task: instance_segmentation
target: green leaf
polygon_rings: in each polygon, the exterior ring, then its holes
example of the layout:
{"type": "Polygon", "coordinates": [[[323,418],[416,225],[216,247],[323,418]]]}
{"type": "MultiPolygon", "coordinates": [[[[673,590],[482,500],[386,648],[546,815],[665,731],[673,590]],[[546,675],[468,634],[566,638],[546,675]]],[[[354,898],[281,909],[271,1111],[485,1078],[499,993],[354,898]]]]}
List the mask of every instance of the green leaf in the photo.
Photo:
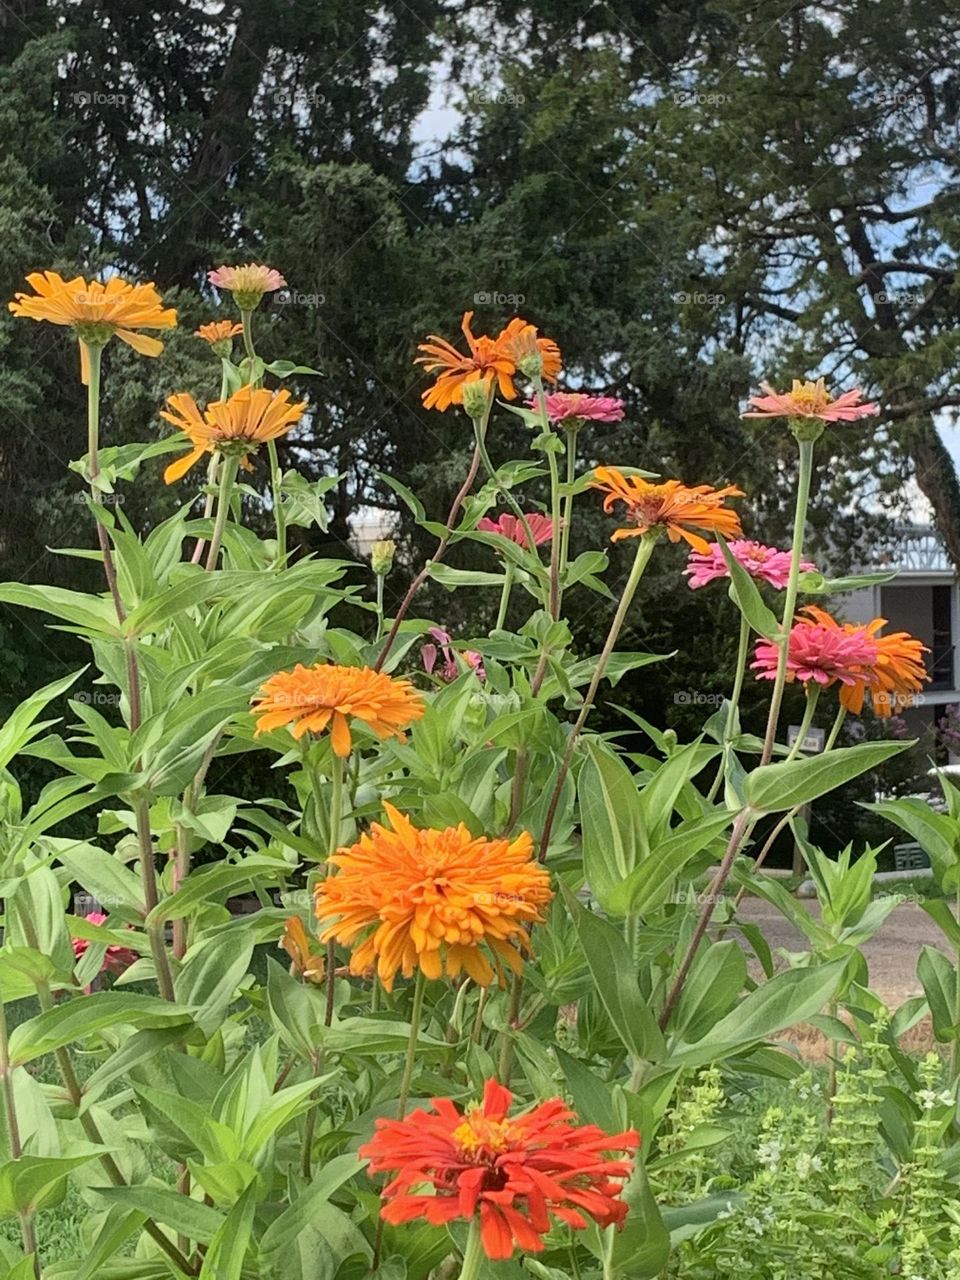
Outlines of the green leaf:
{"type": "Polygon", "coordinates": [[[730,573],[730,595],[743,616],[754,631],[768,639],[776,637],[780,629],[778,620],[765,603],[754,580],[731,552],[724,538],[718,533],[716,537],[730,573]]]}
{"type": "Polygon", "coordinates": [[[766,765],[748,775],[744,785],[746,803],[756,812],[765,813],[782,811],[801,806],[839,787],[916,744],[916,739],[907,741],[866,743],[808,758],[766,765]]]}
{"type": "Polygon", "coordinates": [[[120,1187],[97,1187],[93,1189],[100,1197],[122,1205],[129,1210],[135,1210],[201,1243],[210,1242],[226,1221],[223,1214],[199,1201],[163,1187],[151,1184],[120,1187]]]}
{"type": "Polygon", "coordinates": [[[625,1280],[653,1280],[662,1274],[670,1253],[670,1238],[648,1183],[643,1161],[637,1160],[632,1175],[622,1194],[630,1210],[622,1230],[606,1232],[602,1238],[605,1257],[604,1275],[608,1277],[621,1277],[625,1280]]]}
{"type": "Polygon", "coordinates": [[[834,579],[827,579],[817,571],[802,572],[799,577],[799,590],[806,594],[842,594],[865,587],[886,583],[897,577],[900,572],[899,568],[890,570],[850,576],[834,579]]]}
{"type": "Polygon", "coordinates": [[[71,1171],[99,1158],[100,1148],[71,1157],[53,1157],[23,1156],[0,1165],[0,1219],[12,1219],[23,1213],[32,1213],[42,1209],[53,1207],[61,1202],[67,1190],[66,1177],[71,1171]]]}
{"type": "Polygon", "coordinates": [[[262,885],[278,882],[286,869],[276,859],[260,855],[251,855],[236,862],[225,862],[206,866],[191,872],[176,892],[160,902],[147,916],[147,925],[184,918],[211,899],[235,895],[257,881],[262,885]]]}
{"type": "Polygon", "coordinates": [[[70,876],[107,908],[117,905],[122,905],[139,912],[143,911],[142,891],[138,877],[132,872],[116,857],[87,842],[52,841],[58,861],[70,872],[70,876]]]}
{"type": "Polygon", "coordinates": [[[188,1010],[154,996],[113,992],[100,992],[89,995],[79,996],[44,1012],[16,1027],[10,1035],[10,1059],[12,1064],[21,1065],[112,1026],[123,1025],[139,1028],[189,1024],[192,1020],[188,1010]]]}
{"type": "Polygon", "coordinates": [[[230,1211],[220,1228],[216,1232],[206,1253],[200,1273],[200,1280],[242,1280],[244,1264],[251,1238],[257,1201],[257,1182],[253,1181],[230,1211]]]}
{"type": "Polygon", "coordinates": [[[693,1047],[678,1043],[670,1055],[671,1066],[693,1067],[729,1056],[746,1046],[802,1021],[821,1011],[837,990],[843,979],[847,961],[843,959],[819,966],[788,970],[776,975],[750,993],[737,1007],[715,1024],[708,1034],[693,1047]]]}
{"type": "Polygon", "coordinates": [[[306,1190],[273,1221],[264,1233],[259,1244],[259,1256],[265,1264],[275,1263],[291,1249],[302,1230],[312,1222],[317,1208],[328,1201],[332,1194],[366,1167],[367,1162],[350,1153],[334,1157],[318,1168],[306,1190]]]}
{"type": "Polygon", "coordinates": [[[602,739],[590,738],[583,744],[584,759],[577,781],[577,790],[580,806],[584,873],[591,891],[604,910],[610,910],[613,898],[647,850],[642,810],[635,777],[618,755],[602,739]]]}
{"type": "Polygon", "coordinates": [[[665,1055],[665,1044],[655,1018],[640,992],[635,963],[621,934],[612,924],[580,906],[565,885],[560,885],[596,986],[596,991],[625,1047],[634,1058],[651,1062],[661,1062],[665,1055]]]}
{"type": "Polygon", "coordinates": [[[917,963],[917,973],[925,992],[930,1010],[935,1038],[943,1044],[957,1039],[960,1029],[957,1018],[956,1003],[956,975],[954,967],[949,958],[936,948],[924,945],[917,963]]]}
{"type": "Polygon", "coordinates": [[[946,877],[960,863],[960,823],[945,814],[936,813],[926,802],[911,798],[905,798],[864,805],[867,809],[886,818],[899,827],[919,843],[929,859],[933,873],[938,885],[942,888],[946,877]]]}
{"type": "Polygon", "coordinates": [[[727,940],[702,947],[688,975],[679,1001],[671,1017],[670,1029],[679,1039],[689,1044],[698,1042],[732,1009],[746,982],[747,975],[746,958],[739,942],[727,940]]]}
{"type": "Polygon", "coordinates": [[[655,847],[651,853],[610,895],[610,912],[618,916],[633,915],[644,917],[661,907],[667,900],[678,876],[689,862],[706,848],[732,821],[735,815],[731,810],[724,810],[702,818],[681,824],[655,847]]]}
{"type": "Polygon", "coordinates": [[[122,1205],[114,1205],[108,1211],[97,1232],[96,1236],[83,1261],[71,1280],[97,1280],[104,1275],[101,1267],[115,1257],[124,1244],[142,1225],[147,1215],[137,1210],[126,1210],[122,1205]]]}
{"type": "Polygon", "coordinates": [[[212,1035],[221,1024],[241,982],[247,973],[255,941],[244,928],[241,920],[239,926],[194,944],[189,950],[175,979],[175,994],[178,1001],[193,1011],[196,1024],[208,1035],[212,1035]]]}
{"type": "Polygon", "coordinates": [[[20,583],[0,584],[0,603],[22,606],[52,615],[61,621],[95,634],[116,636],[120,633],[112,601],[104,598],[51,586],[20,583]]]}

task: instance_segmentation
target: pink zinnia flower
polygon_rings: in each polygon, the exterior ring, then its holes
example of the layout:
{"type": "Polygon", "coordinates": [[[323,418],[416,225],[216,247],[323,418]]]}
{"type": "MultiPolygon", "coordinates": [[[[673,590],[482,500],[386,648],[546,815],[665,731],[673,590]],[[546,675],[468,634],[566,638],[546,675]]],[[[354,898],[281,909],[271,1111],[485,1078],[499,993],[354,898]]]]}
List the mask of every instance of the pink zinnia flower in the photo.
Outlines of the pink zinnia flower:
{"type": "MultiPolygon", "coordinates": [[[[872,680],[871,667],[878,659],[878,647],[865,628],[842,628],[802,619],[795,624],[790,632],[787,666],[787,681],[812,682],[826,687],[838,681],[847,687],[872,680]]],[[[780,649],[773,643],[762,639],[757,645],[751,669],[756,670],[758,679],[775,679],[780,649]]]]}
{"type": "Polygon", "coordinates": [[[259,302],[263,294],[281,289],[287,284],[284,278],[277,270],[263,265],[251,263],[236,267],[223,265],[208,272],[208,281],[216,287],[233,293],[241,310],[252,310],[259,302]]]}
{"type": "MultiPolygon", "coordinates": [[[[130,948],[111,943],[107,946],[100,972],[108,972],[115,975],[121,974],[139,958],[137,953],[130,948]]],[[[76,959],[82,957],[91,944],[87,938],[72,938],[72,947],[76,959]]],[[[99,927],[106,923],[107,917],[104,913],[94,912],[83,917],[88,923],[99,927]]]]}
{"type": "MultiPolygon", "coordinates": [[[[610,423],[621,421],[624,416],[624,402],[616,397],[596,396],[579,393],[556,392],[545,396],[547,418],[554,424],[591,421],[610,423]]],[[[535,398],[528,401],[529,406],[534,409],[538,408],[538,402],[535,398]]]]}
{"type": "MultiPolygon", "coordinates": [[[[737,540],[727,544],[731,553],[742,567],[753,577],[767,582],[777,589],[784,589],[788,581],[791,559],[791,553],[748,540],[737,540]]],[[[719,544],[712,544],[707,552],[691,552],[685,574],[690,575],[690,588],[697,589],[716,579],[730,577],[728,567],[719,544]]],[[[808,561],[800,561],[800,571],[815,571],[815,565],[808,561]]]]}
{"type": "MultiPolygon", "coordinates": [[[[495,521],[485,516],[477,524],[478,531],[493,533],[505,538],[523,548],[527,548],[527,535],[522,523],[516,516],[504,513],[495,521]]],[[[540,513],[528,513],[526,517],[535,545],[539,546],[550,541],[552,536],[552,522],[550,518],[540,513]]]]}
{"type": "Polygon", "coordinates": [[[741,416],[745,418],[761,418],[773,416],[784,416],[794,418],[815,418],[825,422],[854,421],[863,417],[879,414],[881,408],[875,403],[860,403],[862,392],[860,388],[856,388],[833,399],[825,386],[825,380],[821,378],[815,382],[794,380],[790,392],[779,393],[766,383],[761,383],[765,396],[751,397],[749,401],[755,411],[744,412],[741,416]]]}
{"type": "MultiPolygon", "coordinates": [[[[453,647],[453,636],[441,627],[429,628],[429,633],[438,643],[427,642],[422,645],[421,656],[425,670],[429,676],[435,673],[444,682],[452,682],[462,673],[457,661],[457,652],[453,647]],[[438,659],[442,656],[442,666],[437,669],[438,659]]],[[[463,650],[460,655],[474,671],[480,681],[485,679],[482,656],[475,651],[463,650]]]]}

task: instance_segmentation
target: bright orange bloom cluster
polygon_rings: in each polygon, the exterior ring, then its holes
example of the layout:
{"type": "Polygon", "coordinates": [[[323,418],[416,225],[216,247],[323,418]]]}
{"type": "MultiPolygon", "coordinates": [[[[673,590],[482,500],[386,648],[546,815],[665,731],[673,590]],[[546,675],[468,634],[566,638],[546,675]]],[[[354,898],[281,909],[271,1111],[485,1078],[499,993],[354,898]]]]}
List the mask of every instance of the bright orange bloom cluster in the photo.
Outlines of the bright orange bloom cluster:
{"type": "Polygon", "coordinates": [[[203,340],[212,346],[229,341],[243,332],[242,324],[232,322],[228,320],[219,320],[200,325],[193,335],[203,340]]]}
{"type": "Polygon", "coordinates": [[[876,656],[864,668],[854,684],[841,687],[839,694],[841,705],[857,716],[862,711],[867,690],[875,713],[884,719],[912,704],[915,695],[922,690],[923,683],[930,680],[922,655],[929,650],[917,639],[902,631],[885,636],[879,634],[888,620],[878,617],[864,625],[840,623],[825,611],[810,605],[804,611],[816,625],[843,630],[848,635],[861,632],[874,649],[876,656]]]}
{"type": "Polygon", "coordinates": [[[292,916],[285,921],[281,938],[278,945],[290,956],[292,970],[309,983],[320,984],[324,981],[325,965],[325,956],[313,948],[302,919],[298,916],[292,916]]]}
{"type": "Polygon", "coordinates": [[[753,410],[741,414],[745,418],[761,418],[775,416],[818,419],[824,422],[853,421],[880,413],[879,404],[861,402],[862,391],[859,387],[834,398],[826,388],[824,379],[820,378],[816,382],[794,380],[790,392],[779,393],[766,383],[762,384],[765,395],[749,399],[753,410]]]}
{"type": "Polygon", "coordinates": [[[301,419],[307,402],[291,403],[289,390],[276,392],[246,385],[225,400],[212,402],[202,414],[193,397],[184,392],[168,397],[169,411],[161,411],[162,417],[182,430],[194,446],[193,450],[179,458],[164,470],[164,480],[168,485],[183,477],[205,453],[236,448],[244,455],[269,440],[283,436],[301,419]]]}
{"type": "Polygon", "coordinates": [[[78,277],[66,281],[55,271],[28,274],[26,278],[36,293],[32,296],[21,292],[7,305],[14,315],[74,328],[80,341],[82,379],[85,385],[89,380],[89,345],[102,346],[114,335],[142,355],[157,356],[164,350],[162,342],[139,331],[146,329],[170,329],[176,326],[176,311],[163,306],[162,298],[153,283],[133,285],[116,276],[103,283],[78,277]]]}
{"type": "Polygon", "coordinates": [[[373,1139],[359,1150],[359,1155],[370,1160],[370,1173],[392,1172],[397,1176],[384,1188],[382,1218],[394,1224],[420,1219],[437,1226],[464,1219],[479,1219],[483,1249],[492,1261],[510,1258],[515,1249],[541,1253],[553,1217],[575,1229],[585,1229],[592,1218],[600,1227],[623,1226],[628,1207],[621,1197],[623,1182],[632,1173],[632,1162],[626,1155],[638,1148],[639,1136],[633,1129],[610,1136],[595,1125],[576,1125],[576,1117],[561,1098],[550,1099],[512,1117],[507,1114],[513,1100],[510,1092],[494,1080],[487,1080],[482,1104],[462,1114],[449,1098],[432,1099],[432,1110],[418,1109],[403,1120],[378,1119],[373,1139]]]}
{"type": "Polygon", "coordinates": [[[435,383],[422,394],[424,407],[444,411],[452,405],[463,405],[464,384],[478,382],[488,390],[495,380],[503,399],[515,399],[518,393],[513,381],[525,352],[534,352],[540,355],[542,378],[554,382],[562,368],[559,347],[551,339],[538,337],[536,327],[516,317],[494,338],[473,335],[471,327],[473,315],[471,311],[464,314],[461,327],[469,350],[464,355],[443,338],[433,335],[417,349],[424,353],[414,361],[423,365],[426,372],[439,374],[435,383]]]}
{"type": "Polygon", "coordinates": [[[322,733],[330,726],[334,753],[341,757],[349,756],[352,746],[350,719],[361,720],[381,740],[392,737],[403,739],[403,730],[424,714],[425,705],[409,681],[395,678],[372,669],[320,663],[308,668],[299,663],[293,670],[278,673],[264,682],[252,708],[258,720],[256,734],[287,726],[297,740],[309,732],[322,733]]]}
{"type": "Polygon", "coordinates": [[[529,949],[528,925],[542,921],[541,908],[552,898],[548,872],[533,857],[532,838],[525,831],[514,839],[475,837],[462,825],[441,830],[417,828],[390,804],[384,806],[392,829],[376,823],[357,843],[330,858],[338,871],[317,884],[316,913],[320,921],[331,921],[321,935],[323,941],[333,938],[349,946],[363,936],[351,955],[350,972],[361,974],[375,964],[384,988],[391,990],[398,971],[408,978],[419,968],[429,980],[466,973],[480,985],[489,985],[496,973],[482,947],[489,949],[502,979],[502,963],[519,973],[522,967],[521,951],[529,949]]]}
{"type": "Polygon", "coordinates": [[[736,512],[724,506],[725,498],[745,496],[739,488],[731,486],[716,490],[708,486],[687,487],[677,480],[654,483],[637,476],[625,476],[614,467],[597,467],[589,486],[604,492],[604,511],[609,512],[618,503],[624,504],[627,526],[616,530],[611,541],[642,535],[657,527],[665,528],[672,543],[683,539],[697,552],[706,552],[710,544],[695,529],[720,534],[727,540],[741,536],[740,520],[736,512]]]}

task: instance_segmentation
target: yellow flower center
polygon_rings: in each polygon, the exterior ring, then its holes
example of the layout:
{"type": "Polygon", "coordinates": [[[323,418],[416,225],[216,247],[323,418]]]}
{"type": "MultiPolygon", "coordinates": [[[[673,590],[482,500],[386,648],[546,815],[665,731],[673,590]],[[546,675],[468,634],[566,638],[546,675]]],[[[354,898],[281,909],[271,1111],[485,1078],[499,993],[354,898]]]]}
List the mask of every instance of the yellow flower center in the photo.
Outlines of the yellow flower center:
{"type": "Polygon", "coordinates": [[[812,414],[821,412],[831,401],[832,397],[825,387],[821,379],[817,382],[794,382],[790,397],[799,412],[812,414]]]}
{"type": "Polygon", "coordinates": [[[510,1121],[490,1119],[477,1110],[468,1112],[461,1124],[453,1131],[452,1138],[464,1156],[473,1159],[482,1159],[501,1154],[510,1148],[510,1121]]]}

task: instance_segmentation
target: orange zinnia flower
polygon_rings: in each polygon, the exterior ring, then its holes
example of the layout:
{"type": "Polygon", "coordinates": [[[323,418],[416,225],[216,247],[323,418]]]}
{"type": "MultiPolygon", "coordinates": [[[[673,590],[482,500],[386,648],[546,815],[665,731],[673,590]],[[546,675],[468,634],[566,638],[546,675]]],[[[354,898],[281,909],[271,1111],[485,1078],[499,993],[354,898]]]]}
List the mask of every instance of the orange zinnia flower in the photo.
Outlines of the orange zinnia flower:
{"type": "Polygon", "coordinates": [[[862,389],[856,388],[834,399],[826,388],[824,379],[820,378],[816,382],[794,380],[790,392],[779,393],[766,383],[761,384],[766,395],[751,398],[749,402],[755,411],[746,411],[741,416],[745,418],[761,418],[773,416],[783,416],[797,418],[815,418],[824,422],[853,421],[863,417],[875,415],[881,412],[877,403],[860,403],[862,389]]]}
{"type": "Polygon", "coordinates": [[[205,341],[213,347],[226,343],[243,332],[242,324],[232,322],[228,320],[219,320],[200,325],[193,335],[205,341]]]}
{"type": "Polygon", "coordinates": [[[857,680],[840,688],[840,702],[851,713],[859,715],[863,709],[865,694],[869,688],[871,704],[875,713],[882,718],[889,718],[894,712],[912,704],[915,696],[930,678],[921,655],[930,651],[917,639],[902,631],[885,636],[879,633],[888,620],[878,617],[866,624],[840,623],[825,611],[810,605],[804,611],[813,621],[806,625],[816,625],[842,631],[847,636],[862,635],[871,647],[875,656],[862,666],[857,680]]]}
{"type": "Polygon", "coordinates": [[[430,334],[428,342],[420,344],[418,349],[425,354],[414,359],[429,373],[439,373],[436,382],[422,394],[424,407],[443,411],[454,404],[463,405],[464,384],[475,382],[483,383],[488,394],[490,387],[495,380],[504,399],[514,399],[518,394],[513,380],[518,368],[516,345],[521,343],[521,349],[532,343],[542,360],[542,375],[549,380],[554,381],[561,368],[560,352],[553,340],[536,337],[537,328],[516,317],[494,340],[488,336],[474,336],[471,327],[474,312],[464,312],[461,328],[469,349],[464,355],[442,337],[430,334]]]}
{"type": "Polygon", "coordinates": [[[628,1209],[621,1197],[623,1182],[632,1173],[632,1162],[626,1155],[637,1148],[640,1136],[633,1129],[610,1136],[595,1125],[580,1125],[562,1098],[552,1098],[510,1118],[507,1113],[513,1100],[511,1093],[494,1080],[486,1081],[482,1104],[461,1113],[449,1098],[432,1098],[432,1110],[418,1109],[402,1120],[378,1118],[373,1139],[359,1149],[359,1156],[370,1160],[369,1172],[397,1174],[383,1190],[382,1219],[395,1224],[421,1219],[436,1227],[461,1219],[479,1222],[483,1249],[490,1260],[510,1259],[515,1249],[541,1253],[553,1217],[575,1229],[586,1229],[591,1218],[601,1227],[622,1226],[628,1209]]]}
{"type": "Polygon", "coordinates": [[[740,516],[723,505],[726,498],[745,496],[739,488],[730,486],[717,490],[709,486],[686,487],[676,479],[656,484],[637,476],[626,476],[612,467],[597,467],[589,486],[605,492],[603,508],[608,513],[616,503],[624,503],[628,526],[614,531],[611,541],[640,536],[659,526],[665,528],[672,543],[683,539],[698,552],[706,552],[710,544],[693,529],[721,534],[726,540],[741,537],[740,516]]]}
{"type": "Polygon", "coordinates": [[[32,296],[21,292],[7,305],[14,315],[74,328],[80,342],[82,382],[86,385],[89,380],[89,346],[102,347],[114,334],[142,355],[157,356],[163,351],[163,342],[138,331],[145,329],[168,329],[176,326],[176,310],[164,308],[162,298],[153,283],[133,285],[116,276],[104,283],[79,277],[66,281],[55,271],[28,274],[26,278],[36,293],[32,296]]]}
{"type": "Polygon", "coordinates": [[[320,935],[323,941],[333,938],[349,946],[363,934],[351,957],[350,972],[361,973],[375,963],[384,988],[391,991],[398,970],[408,979],[418,967],[428,979],[465,972],[481,986],[492,982],[496,973],[482,947],[491,952],[502,981],[502,962],[518,973],[522,967],[521,950],[529,950],[528,925],[542,921],[541,907],[552,898],[548,872],[533,858],[532,837],[524,831],[514,839],[473,837],[464,825],[438,830],[417,828],[390,804],[383,805],[393,830],[376,823],[353,846],[341,850],[329,860],[339,869],[317,885],[316,914],[321,921],[333,920],[320,935]]]}
{"type": "Polygon", "coordinates": [[[294,972],[313,984],[321,984],[324,979],[325,964],[323,954],[315,952],[312,947],[303,920],[298,916],[292,916],[285,921],[282,935],[278,945],[289,955],[294,972]]]}
{"type": "Polygon", "coordinates": [[[372,669],[320,663],[308,668],[298,663],[293,670],[278,673],[264,682],[252,710],[258,718],[257,735],[287,725],[297,740],[309,732],[322,733],[330,726],[333,750],[340,757],[349,756],[352,746],[349,719],[361,720],[381,740],[393,737],[403,740],[403,730],[424,714],[425,705],[409,681],[395,678],[372,669]]]}
{"type": "Polygon", "coordinates": [[[207,452],[236,450],[243,455],[269,440],[285,435],[301,419],[307,402],[290,403],[290,392],[286,390],[275,392],[246,385],[227,399],[210,403],[202,414],[191,395],[182,393],[168,397],[169,411],[161,411],[162,417],[182,430],[195,447],[168,467],[163,474],[167,485],[179,479],[207,452]]]}

